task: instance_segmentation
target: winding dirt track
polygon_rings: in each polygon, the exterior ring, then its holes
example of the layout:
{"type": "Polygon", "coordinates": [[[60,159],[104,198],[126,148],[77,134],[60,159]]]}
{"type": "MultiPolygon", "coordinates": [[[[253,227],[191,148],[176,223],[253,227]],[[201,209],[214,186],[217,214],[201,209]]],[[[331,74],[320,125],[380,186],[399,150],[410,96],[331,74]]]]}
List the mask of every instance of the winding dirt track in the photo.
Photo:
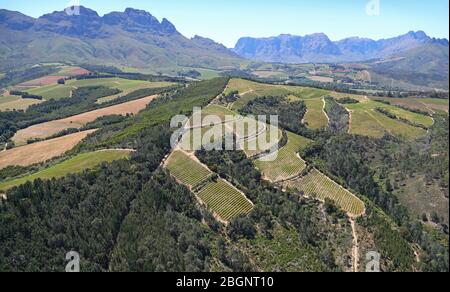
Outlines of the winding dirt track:
{"type": "Polygon", "coordinates": [[[356,229],[356,223],[354,219],[350,217],[350,221],[352,230],[353,241],[352,254],[352,268],[353,272],[358,272],[359,270],[359,244],[358,237],[356,229]]]}

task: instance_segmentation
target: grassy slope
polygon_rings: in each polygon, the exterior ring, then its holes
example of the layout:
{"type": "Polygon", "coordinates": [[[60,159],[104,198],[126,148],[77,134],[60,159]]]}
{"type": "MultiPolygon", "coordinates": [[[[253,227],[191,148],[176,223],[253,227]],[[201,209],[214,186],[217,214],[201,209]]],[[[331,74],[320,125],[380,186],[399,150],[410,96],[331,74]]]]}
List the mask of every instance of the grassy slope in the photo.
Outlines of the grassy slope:
{"type": "Polygon", "coordinates": [[[60,178],[72,173],[77,173],[87,169],[92,169],[104,162],[110,162],[121,159],[126,158],[130,155],[130,151],[114,150],[107,150],[103,151],[92,152],[80,154],[63,162],[38,172],[27,176],[7,181],[0,183],[0,190],[4,191],[13,187],[21,185],[28,181],[32,181],[36,179],[43,179],[60,178]]]}
{"type": "Polygon", "coordinates": [[[40,103],[43,102],[35,99],[24,99],[18,96],[0,96],[0,111],[22,110],[25,110],[31,105],[40,103]]]}

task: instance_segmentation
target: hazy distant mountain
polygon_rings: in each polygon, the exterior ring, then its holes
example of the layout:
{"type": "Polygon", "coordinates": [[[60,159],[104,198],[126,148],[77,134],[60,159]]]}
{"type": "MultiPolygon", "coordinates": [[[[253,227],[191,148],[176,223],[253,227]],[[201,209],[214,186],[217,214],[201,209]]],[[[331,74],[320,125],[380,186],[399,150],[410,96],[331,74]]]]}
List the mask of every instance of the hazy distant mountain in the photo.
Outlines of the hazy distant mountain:
{"type": "Polygon", "coordinates": [[[129,8],[122,12],[113,12],[101,17],[94,11],[84,7],[80,7],[80,15],[70,16],[63,11],[59,11],[44,15],[36,19],[17,12],[5,10],[0,10],[0,63],[2,67],[43,62],[59,62],[68,61],[82,63],[86,62],[141,67],[169,68],[179,66],[219,68],[237,66],[241,60],[239,56],[221,45],[210,40],[199,37],[189,39],[180,34],[172,23],[165,19],[160,22],[148,12],[129,8]]]}
{"type": "Polygon", "coordinates": [[[385,60],[382,62],[375,62],[371,65],[371,71],[386,77],[416,85],[430,88],[449,89],[449,47],[438,43],[433,44],[427,44],[398,54],[391,59],[385,60]]]}
{"type": "Polygon", "coordinates": [[[237,43],[233,50],[239,55],[246,58],[260,61],[290,63],[308,63],[315,62],[319,63],[364,61],[379,58],[386,58],[392,56],[426,45],[435,44],[443,46],[448,48],[449,44],[448,40],[444,39],[435,39],[431,38],[421,31],[416,32],[410,32],[404,35],[398,37],[376,41],[371,39],[354,37],[335,42],[333,42],[324,34],[316,34],[304,36],[282,35],[277,37],[265,38],[241,38],[237,43]]]}

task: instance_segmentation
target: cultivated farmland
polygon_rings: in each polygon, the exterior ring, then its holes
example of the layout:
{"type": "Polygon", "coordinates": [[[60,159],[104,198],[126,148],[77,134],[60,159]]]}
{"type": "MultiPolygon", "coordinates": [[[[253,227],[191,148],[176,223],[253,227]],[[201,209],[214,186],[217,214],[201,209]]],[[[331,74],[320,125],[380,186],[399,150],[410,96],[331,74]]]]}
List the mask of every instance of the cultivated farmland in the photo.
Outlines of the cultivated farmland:
{"type": "Polygon", "coordinates": [[[11,149],[6,151],[0,152],[0,170],[8,166],[27,166],[46,161],[55,157],[58,157],[74,147],[89,134],[95,132],[95,130],[90,130],[88,131],[84,131],[57,138],[31,144],[24,146],[11,149]]]}
{"type": "Polygon", "coordinates": [[[351,97],[359,100],[359,103],[355,104],[347,104],[343,105],[346,109],[350,111],[350,133],[355,134],[379,138],[388,133],[397,136],[401,136],[410,139],[414,139],[423,135],[427,132],[423,128],[414,126],[404,122],[400,119],[406,120],[413,124],[420,125],[424,127],[428,127],[432,126],[434,122],[432,118],[428,116],[412,112],[390,105],[389,105],[372,100],[365,97],[352,95],[351,97]],[[395,115],[399,119],[393,119],[377,111],[377,107],[383,109],[395,115]]]}
{"type": "Polygon", "coordinates": [[[63,85],[55,84],[27,90],[28,93],[41,96],[46,100],[53,99],[67,98],[71,96],[71,92],[76,89],[81,87],[100,86],[119,89],[121,93],[110,97],[106,97],[99,100],[99,103],[101,103],[115,99],[120,95],[125,95],[137,89],[167,87],[173,85],[173,83],[163,82],[152,82],[136,80],[132,80],[119,78],[99,78],[95,79],[69,80],[63,85]]]}
{"type": "Polygon", "coordinates": [[[219,143],[223,141],[224,135],[230,134],[233,132],[224,124],[219,124],[209,127],[205,127],[190,129],[184,133],[179,144],[178,143],[178,148],[187,152],[197,151],[201,149],[205,146],[214,143],[219,143]]]}
{"type": "Polygon", "coordinates": [[[273,182],[277,182],[289,179],[298,175],[307,167],[305,161],[298,156],[298,152],[312,141],[301,136],[288,132],[288,143],[276,153],[266,156],[261,159],[255,161],[255,165],[263,174],[265,178],[273,182]]]}
{"type": "Polygon", "coordinates": [[[115,160],[123,159],[129,157],[131,151],[127,150],[100,150],[100,151],[84,153],[76,156],[63,162],[50,167],[30,175],[10,180],[0,183],[0,191],[5,191],[13,187],[21,185],[28,181],[33,181],[36,179],[45,179],[58,178],[66,176],[69,174],[81,172],[85,170],[94,168],[104,162],[111,162],[115,160]]]}
{"type": "Polygon", "coordinates": [[[196,159],[181,151],[174,151],[168,159],[166,163],[166,167],[173,176],[182,183],[190,188],[194,188],[200,184],[207,179],[212,173],[211,171],[198,162],[197,163],[196,159]]]}
{"type": "Polygon", "coordinates": [[[432,113],[440,111],[448,113],[449,109],[449,99],[423,98],[378,98],[372,98],[376,100],[378,99],[389,102],[393,105],[400,106],[415,110],[419,110],[427,112],[432,113]]]}
{"type": "Polygon", "coordinates": [[[191,118],[188,124],[189,127],[196,127],[209,126],[218,124],[226,122],[226,118],[231,117],[231,120],[234,120],[234,117],[238,114],[222,106],[218,105],[210,105],[201,109],[201,116],[199,112],[195,112],[191,118]],[[214,120],[211,118],[215,118],[214,120]]]}
{"type": "Polygon", "coordinates": [[[36,138],[40,138],[44,139],[56,134],[66,129],[73,128],[79,129],[88,123],[93,121],[100,117],[110,115],[117,115],[136,114],[142,110],[153,100],[158,96],[154,95],[140,99],[116,105],[95,110],[63,119],[48,122],[34,125],[19,131],[16,134],[12,139],[17,145],[21,145],[25,143],[30,139],[36,138]]]}
{"type": "Polygon", "coordinates": [[[324,128],[328,126],[328,119],[326,114],[323,109],[324,105],[324,101],[323,98],[317,99],[305,99],[304,101],[306,105],[307,109],[307,111],[304,117],[304,123],[310,128],[315,129],[319,129],[324,128]]]}
{"type": "Polygon", "coordinates": [[[233,104],[232,109],[239,109],[246,105],[250,101],[263,96],[275,96],[282,97],[290,95],[294,95],[299,97],[303,99],[316,98],[320,98],[327,94],[326,90],[296,86],[278,85],[263,84],[242,79],[231,79],[225,91],[225,95],[233,91],[239,91],[240,98],[233,104]]]}
{"type": "Polygon", "coordinates": [[[249,214],[253,207],[253,205],[245,196],[245,195],[227,182],[221,179],[216,182],[212,182],[206,185],[197,195],[222,221],[228,222],[241,215],[245,215],[249,214]]]}
{"type": "Polygon", "coordinates": [[[348,213],[353,216],[361,216],[365,211],[365,205],[361,200],[351,193],[314,168],[305,176],[294,181],[288,182],[286,186],[302,191],[307,196],[313,197],[323,201],[326,199],[330,199],[339,207],[348,213]]]}
{"type": "Polygon", "coordinates": [[[236,79],[231,79],[224,93],[228,94],[233,91],[238,91],[240,97],[233,105],[232,109],[239,109],[246,105],[250,101],[259,97],[267,95],[284,95],[290,92],[286,90],[276,90],[279,88],[269,85],[250,81],[242,79],[238,79],[234,78],[236,79]]]}
{"type": "Polygon", "coordinates": [[[30,106],[36,104],[43,102],[43,101],[35,99],[25,99],[19,96],[14,96],[10,95],[8,96],[0,96],[0,112],[4,111],[25,110],[30,106]]]}
{"type": "Polygon", "coordinates": [[[59,71],[56,73],[51,75],[59,75],[71,77],[75,76],[86,75],[92,72],[90,72],[90,71],[80,67],[72,66],[63,66],[60,71],[59,71]]]}
{"type": "Polygon", "coordinates": [[[240,142],[241,147],[248,157],[253,157],[261,154],[268,151],[274,147],[277,146],[282,137],[283,134],[281,130],[273,126],[266,124],[258,123],[255,131],[250,132],[250,131],[244,129],[244,133],[247,133],[247,135],[240,138],[244,141],[240,142]]]}
{"type": "Polygon", "coordinates": [[[32,88],[44,86],[48,85],[57,84],[57,82],[60,78],[61,79],[65,78],[65,76],[46,76],[44,77],[43,77],[25,82],[22,83],[16,86],[15,87],[20,90],[22,88],[32,88]]]}

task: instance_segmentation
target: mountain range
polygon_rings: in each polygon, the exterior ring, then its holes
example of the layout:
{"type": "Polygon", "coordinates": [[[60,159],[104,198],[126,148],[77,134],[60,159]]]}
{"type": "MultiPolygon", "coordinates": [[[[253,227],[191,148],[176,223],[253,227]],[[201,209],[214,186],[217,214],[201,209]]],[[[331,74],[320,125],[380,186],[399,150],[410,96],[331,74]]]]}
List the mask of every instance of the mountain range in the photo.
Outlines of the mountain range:
{"type": "Polygon", "coordinates": [[[240,38],[234,49],[230,49],[210,39],[197,36],[190,38],[183,36],[171,22],[165,18],[160,21],[146,11],[128,8],[123,12],[112,12],[102,16],[93,10],[80,6],[78,15],[71,15],[63,11],[56,11],[37,18],[30,17],[18,12],[0,9],[0,70],[40,63],[50,63],[59,62],[79,64],[93,64],[150,69],[154,72],[174,74],[185,68],[202,68],[222,70],[237,69],[248,59],[257,61],[291,63],[326,63],[367,62],[372,72],[384,78],[401,80],[415,85],[440,88],[448,88],[449,41],[445,39],[437,39],[427,36],[423,31],[411,32],[394,38],[378,40],[355,37],[332,42],[327,35],[321,33],[304,36],[283,35],[269,38],[240,38]],[[371,62],[382,58],[383,62],[371,62]]]}
{"type": "Polygon", "coordinates": [[[63,11],[58,11],[35,18],[30,17],[18,12],[6,10],[0,10],[0,63],[2,67],[6,67],[43,62],[63,62],[108,64],[144,68],[152,67],[156,68],[185,66],[190,67],[223,68],[236,67],[241,62],[241,58],[225,47],[211,40],[197,36],[191,39],[184,37],[167,18],[160,21],[146,11],[129,8],[122,12],[112,12],[101,17],[93,10],[83,7],[79,7],[79,15],[70,15],[63,11]]]}
{"type": "Polygon", "coordinates": [[[449,48],[449,41],[446,39],[437,39],[429,37],[422,31],[415,32],[411,31],[404,35],[388,39],[374,40],[366,38],[353,37],[338,41],[332,42],[327,35],[321,33],[303,36],[285,35],[281,35],[277,37],[263,38],[253,38],[247,37],[239,39],[233,51],[242,57],[249,59],[258,61],[288,63],[325,63],[348,62],[359,62],[373,59],[386,58],[395,56],[422,46],[433,45],[449,48]]]}

